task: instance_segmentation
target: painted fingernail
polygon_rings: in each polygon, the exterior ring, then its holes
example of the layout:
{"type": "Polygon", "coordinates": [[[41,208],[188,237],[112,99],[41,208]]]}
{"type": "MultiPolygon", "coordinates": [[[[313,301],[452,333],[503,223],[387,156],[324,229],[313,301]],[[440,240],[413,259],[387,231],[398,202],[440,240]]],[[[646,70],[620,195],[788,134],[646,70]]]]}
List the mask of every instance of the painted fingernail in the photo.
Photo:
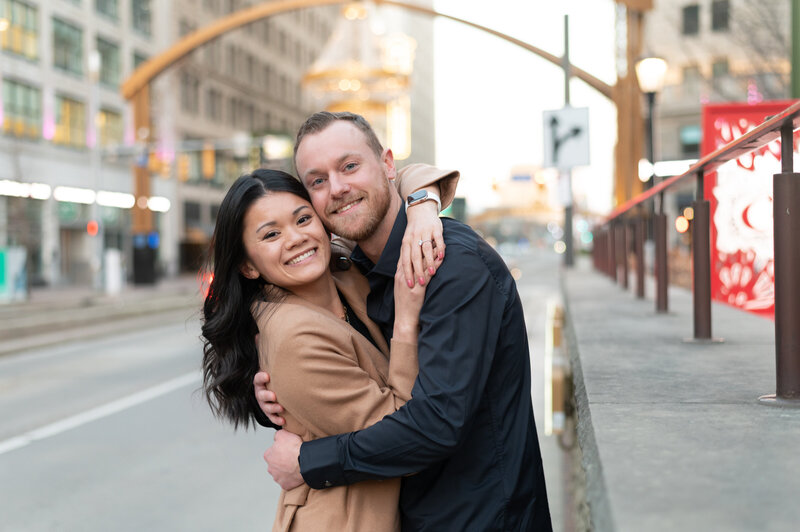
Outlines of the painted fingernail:
{"type": "Polygon", "coordinates": [[[419,283],[422,287],[425,283],[425,281],[423,277],[419,277],[419,283]]]}
{"type": "Polygon", "coordinates": [[[429,267],[429,271],[430,275],[434,275],[435,273],[435,269],[433,267],[429,267]]]}
{"type": "Polygon", "coordinates": [[[445,253],[441,252],[439,254],[439,259],[442,260],[443,260],[444,254],[445,253]]]}
{"type": "Polygon", "coordinates": [[[407,284],[409,288],[413,288],[414,284],[413,281],[409,280],[407,280],[407,284]]]}

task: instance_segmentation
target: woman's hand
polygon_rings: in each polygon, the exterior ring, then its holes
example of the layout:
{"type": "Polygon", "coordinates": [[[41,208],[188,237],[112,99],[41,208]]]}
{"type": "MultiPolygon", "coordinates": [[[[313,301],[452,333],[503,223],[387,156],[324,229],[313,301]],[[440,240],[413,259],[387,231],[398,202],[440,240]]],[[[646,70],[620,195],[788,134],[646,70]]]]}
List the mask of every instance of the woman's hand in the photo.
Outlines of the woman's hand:
{"type": "Polygon", "coordinates": [[[407,212],[408,221],[402,243],[399,268],[403,272],[404,280],[409,289],[417,283],[423,285],[435,272],[444,257],[445,246],[443,238],[442,222],[438,215],[436,201],[425,201],[408,207],[407,212]]]}
{"type": "MultiPolygon", "coordinates": [[[[426,274],[421,283],[413,285],[409,288],[405,281],[405,276],[401,266],[402,262],[402,256],[395,275],[394,292],[395,316],[393,334],[393,340],[405,343],[416,344],[419,331],[419,314],[424,301],[424,297],[426,289],[426,283],[430,278],[430,274],[426,274]]],[[[436,268],[442,262],[437,259],[434,263],[436,268]]]]}

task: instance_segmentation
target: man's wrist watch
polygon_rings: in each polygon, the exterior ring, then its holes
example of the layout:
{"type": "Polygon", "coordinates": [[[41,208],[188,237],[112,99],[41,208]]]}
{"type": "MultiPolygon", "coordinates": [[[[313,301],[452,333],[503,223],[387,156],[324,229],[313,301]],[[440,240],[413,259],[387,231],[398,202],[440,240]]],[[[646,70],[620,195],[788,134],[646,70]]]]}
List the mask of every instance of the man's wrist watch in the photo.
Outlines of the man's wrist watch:
{"type": "Polygon", "coordinates": [[[427,201],[431,200],[436,202],[437,206],[437,212],[441,212],[441,201],[438,195],[423,189],[415,192],[407,196],[406,205],[406,210],[411,206],[427,201]]]}

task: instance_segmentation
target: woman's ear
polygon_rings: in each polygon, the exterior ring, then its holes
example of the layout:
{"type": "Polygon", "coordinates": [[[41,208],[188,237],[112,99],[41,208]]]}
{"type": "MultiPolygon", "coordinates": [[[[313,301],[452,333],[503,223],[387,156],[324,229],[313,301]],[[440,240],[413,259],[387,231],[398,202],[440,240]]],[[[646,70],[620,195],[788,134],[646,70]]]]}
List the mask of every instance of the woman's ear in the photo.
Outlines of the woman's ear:
{"type": "Polygon", "coordinates": [[[245,261],[240,267],[240,271],[244,277],[253,280],[258,279],[259,275],[258,271],[255,269],[250,261],[245,261]]]}

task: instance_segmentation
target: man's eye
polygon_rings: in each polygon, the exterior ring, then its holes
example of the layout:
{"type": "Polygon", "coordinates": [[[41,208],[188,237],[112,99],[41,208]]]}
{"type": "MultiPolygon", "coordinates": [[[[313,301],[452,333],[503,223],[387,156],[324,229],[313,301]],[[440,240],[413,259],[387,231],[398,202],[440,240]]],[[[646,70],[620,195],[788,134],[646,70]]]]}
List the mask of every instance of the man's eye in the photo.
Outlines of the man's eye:
{"type": "Polygon", "coordinates": [[[344,168],[346,172],[347,171],[351,171],[357,168],[357,163],[353,162],[346,164],[344,168]]]}
{"type": "Polygon", "coordinates": [[[324,181],[324,179],[322,178],[317,178],[311,181],[311,186],[314,187],[321,185],[324,181]]]}

